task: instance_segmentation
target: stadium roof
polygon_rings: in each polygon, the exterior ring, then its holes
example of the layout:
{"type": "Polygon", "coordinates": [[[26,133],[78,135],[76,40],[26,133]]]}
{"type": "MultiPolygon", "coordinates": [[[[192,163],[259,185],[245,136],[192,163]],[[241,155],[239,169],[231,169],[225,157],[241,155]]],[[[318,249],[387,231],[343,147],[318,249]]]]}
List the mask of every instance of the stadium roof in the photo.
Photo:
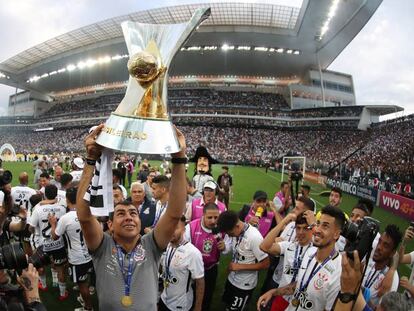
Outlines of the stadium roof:
{"type": "Polygon", "coordinates": [[[303,0],[301,8],[271,4],[249,3],[228,3],[192,4],[160,8],[133,13],[109,19],[71,31],[30,48],[0,63],[0,83],[18,87],[22,89],[33,89],[43,92],[48,92],[102,83],[127,80],[128,76],[126,67],[127,51],[122,34],[120,23],[126,20],[138,21],[144,23],[178,23],[188,21],[196,8],[203,6],[211,6],[211,15],[185,45],[185,49],[177,54],[170,69],[170,75],[253,75],[265,77],[301,77],[308,69],[318,67],[318,59],[322,69],[326,69],[366,24],[383,0],[321,0],[315,1],[303,0]],[[94,68],[88,68],[87,61],[92,59],[94,68]],[[85,64],[81,69],[80,63],[85,64]]]}

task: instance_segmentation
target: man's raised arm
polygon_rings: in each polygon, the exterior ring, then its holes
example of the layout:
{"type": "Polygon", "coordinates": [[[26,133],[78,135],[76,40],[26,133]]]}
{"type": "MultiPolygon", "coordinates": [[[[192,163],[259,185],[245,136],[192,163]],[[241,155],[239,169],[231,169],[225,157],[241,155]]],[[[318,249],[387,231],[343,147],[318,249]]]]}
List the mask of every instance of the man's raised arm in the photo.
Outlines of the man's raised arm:
{"type": "Polygon", "coordinates": [[[86,161],[80,181],[78,186],[76,211],[78,219],[79,220],[85,241],[89,250],[94,252],[100,245],[103,238],[103,231],[97,219],[91,213],[88,201],[84,200],[84,196],[88,188],[93,176],[95,167],[92,163],[100,157],[102,149],[103,148],[96,143],[96,138],[105,125],[101,124],[85,138],[85,145],[87,153],[87,159],[92,161],[86,161]]]}
{"type": "Polygon", "coordinates": [[[186,145],[184,136],[177,128],[176,130],[177,136],[181,150],[178,152],[172,155],[172,173],[170,187],[170,194],[167,209],[155,227],[154,232],[154,237],[157,244],[160,249],[165,249],[167,246],[184,211],[187,196],[186,189],[187,184],[186,180],[185,163],[174,163],[186,157],[186,145]]]}

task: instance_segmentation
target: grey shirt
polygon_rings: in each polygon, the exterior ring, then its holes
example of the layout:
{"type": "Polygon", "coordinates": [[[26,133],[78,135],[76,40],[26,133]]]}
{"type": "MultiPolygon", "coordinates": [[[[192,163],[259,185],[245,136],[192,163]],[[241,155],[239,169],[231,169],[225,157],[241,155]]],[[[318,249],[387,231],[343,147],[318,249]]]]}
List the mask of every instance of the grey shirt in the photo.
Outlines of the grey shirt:
{"type": "MultiPolygon", "coordinates": [[[[132,306],[128,307],[124,307],[121,303],[121,299],[124,295],[125,285],[121,269],[118,263],[116,246],[112,237],[105,233],[101,244],[98,249],[91,253],[96,274],[96,286],[98,297],[100,310],[116,310],[153,311],[157,311],[158,289],[158,271],[159,263],[162,252],[156,244],[153,233],[152,232],[143,236],[135,249],[135,254],[133,260],[133,271],[130,289],[130,295],[132,299],[132,306]]],[[[129,254],[124,255],[124,269],[127,269],[129,254]]]]}

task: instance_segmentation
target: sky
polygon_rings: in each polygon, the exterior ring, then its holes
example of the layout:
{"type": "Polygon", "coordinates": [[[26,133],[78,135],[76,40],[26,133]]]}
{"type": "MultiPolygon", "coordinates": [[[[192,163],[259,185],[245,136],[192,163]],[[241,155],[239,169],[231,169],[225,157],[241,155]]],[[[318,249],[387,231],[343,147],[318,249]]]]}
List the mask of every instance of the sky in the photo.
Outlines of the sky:
{"type": "MultiPolygon", "coordinates": [[[[405,108],[404,114],[414,113],[414,41],[409,34],[414,28],[414,20],[411,15],[414,10],[414,0],[384,0],[381,5],[367,24],[331,65],[328,69],[353,75],[357,101],[358,105],[373,104],[385,104],[398,105],[405,108]]],[[[0,2],[0,61],[5,60],[24,50],[61,34],[105,19],[129,13],[159,7],[193,3],[226,2],[226,0],[185,0],[153,0],[149,1],[131,0],[67,0],[63,1],[49,0],[14,0],[0,2]]],[[[14,93],[14,89],[0,84],[0,116],[7,115],[8,96],[14,93]]],[[[279,3],[287,5],[300,6],[302,0],[233,0],[239,2],[279,3]]]]}

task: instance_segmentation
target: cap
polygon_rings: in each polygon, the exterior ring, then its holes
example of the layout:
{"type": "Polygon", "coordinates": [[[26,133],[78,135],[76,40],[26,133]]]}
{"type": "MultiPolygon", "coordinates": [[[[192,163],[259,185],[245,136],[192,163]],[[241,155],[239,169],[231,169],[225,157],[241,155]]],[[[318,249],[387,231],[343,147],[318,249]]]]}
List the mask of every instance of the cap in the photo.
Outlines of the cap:
{"type": "Polygon", "coordinates": [[[257,191],[256,191],[253,197],[254,200],[264,199],[267,200],[268,198],[267,193],[263,191],[259,190],[257,191]]]}
{"type": "Polygon", "coordinates": [[[77,157],[75,158],[74,158],[73,162],[78,168],[83,169],[84,167],[84,162],[82,158],[78,157],[77,157]]]}
{"type": "Polygon", "coordinates": [[[211,181],[207,181],[204,185],[203,188],[209,188],[215,190],[217,188],[217,184],[213,181],[209,180],[211,181]]]}

